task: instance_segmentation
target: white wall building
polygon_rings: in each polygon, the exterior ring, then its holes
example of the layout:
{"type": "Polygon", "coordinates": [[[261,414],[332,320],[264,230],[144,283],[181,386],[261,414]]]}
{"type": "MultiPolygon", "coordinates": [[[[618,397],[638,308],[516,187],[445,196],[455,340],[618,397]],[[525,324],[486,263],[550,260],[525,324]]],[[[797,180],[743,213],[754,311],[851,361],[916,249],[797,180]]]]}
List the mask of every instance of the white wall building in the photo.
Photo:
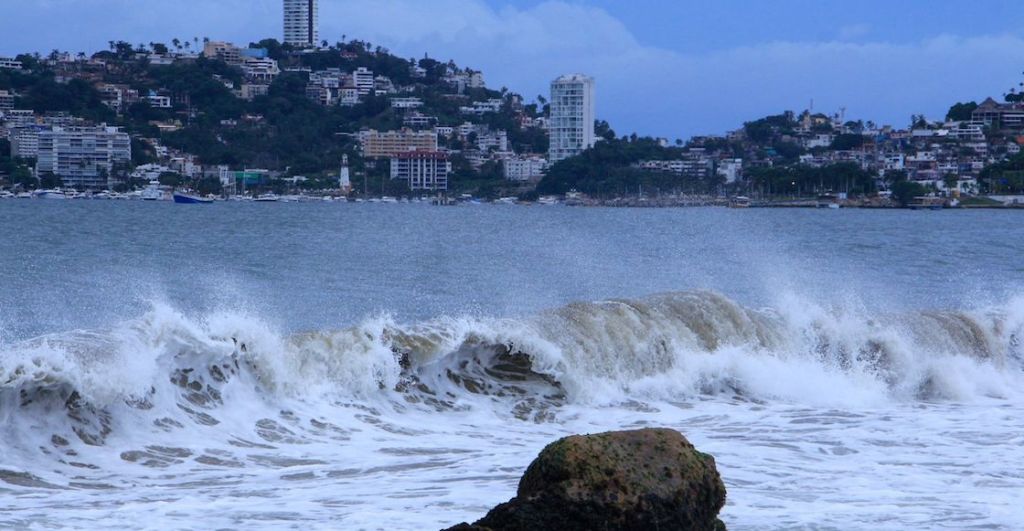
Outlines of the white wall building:
{"type": "Polygon", "coordinates": [[[365,96],[374,90],[375,83],[373,72],[364,67],[360,67],[351,73],[353,84],[358,90],[360,96],[365,96]]]}
{"type": "Polygon", "coordinates": [[[726,159],[719,161],[716,171],[719,176],[723,177],[728,184],[737,182],[742,176],[742,159],[737,158],[735,159],[726,159]]]}
{"type": "Polygon", "coordinates": [[[392,179],[401,179],[406,181],[410,190],[447,191],[448,177],[451,170],[451,165],[445,153],[436,151],[412,151],[399,154],[391,158],[390,174],[392,179]]]}
{"type": "Polygon", "coordinates": [[[404,97],[400,98],[391,98],[391,107],[397,109],[415,109],[423,106],[423,101],[417,97],[404,97]]]}
{"type": "Polygon", "coordinates": [[[14,93],[4,90],[0,90],[0,112],[9,111],[14,109],[14,105],[15,97],[14,93]]]}
{"type": "Polygon", "coordinates": [[[319,42],[318,21],[318,0],[284,0],[284,43],[300,47],[310,47],[317,46],[319,42]]]}
{"type": "Polygon", "coordinates": [[[595,142],[594,126],[595,118],[595,103],[594,96],[595,82],[593,78],[580,74],[573,74],[560,77],[551,83],[549,133],[550,139],[549,161],[553,164],[561,160],[574,156],[591,147],[595,142]]]}
{"type": "Polygon", "coordinates": [[[526,181],[541,177],[547,166],[547,160],[540,157],[511,157],[504,160],[503,166],[504,176],[506,179],[514,181],[526,181]]]}
{"type": "Polygon", "coordinates": [[[65,186],[77,188],[104,188],[108,186],[108,178],[115,163],[128,163],[131,159],[131,144],[129,135],[114,127],[98,126],[100,127],[75,127],[63,128],[57,127],[39,132],[39,140],[37,164],[37,173],[42,174],[47,173],[55,175],[62,179],[65,186]]]}
{"type": "Polygon", "coordinates": [[[0,69],[9,69],[20,70],[22,69],[22,65],[21,61],[5,57],[0,57],[0,69]]]}
{"type": "Polygon", "coordinates": [[[11,156],[17,158],[34,158],[38,156],[39,140],[39,134],[41,127],[30,126],[12,129],[9,135],[9,140],[11,144],[11,156]]]}

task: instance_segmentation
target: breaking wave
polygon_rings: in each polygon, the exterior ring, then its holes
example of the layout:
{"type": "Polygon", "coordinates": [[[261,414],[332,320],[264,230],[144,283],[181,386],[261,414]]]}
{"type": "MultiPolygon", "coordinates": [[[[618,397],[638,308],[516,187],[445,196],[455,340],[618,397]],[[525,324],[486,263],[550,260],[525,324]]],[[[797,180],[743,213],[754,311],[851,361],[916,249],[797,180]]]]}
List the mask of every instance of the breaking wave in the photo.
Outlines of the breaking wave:
{"type": "MultiPolygon", "coordinates": [[[[142,419],[164,430],[180,429],[188,422],[205,427],[232,422],[231,416],[255,403],[325,402],[369,408],[460,410],[487,404],[523,419],[547,421],[565,404],[620,404],[635,400],[684,401],[714,394],[756,401],[784,401],[817,405],[854,405],[901,401],[971,400],[978,397],[1015,397],[1022,380],[1021,335],[1024,330],[1024,300],[977,311],[935,311],[870,316],[795,300],[774,309],[748,308],[712,291],[660,294],[642,299],[576,303],[521,319],[446,317],[406,326],[384,315],[345,329],[284,335],[252,316],[219,313],[194,319],[160,304],[139,319],[106,329],[57,334],[0,346],[0,426],[14,439],[34,430],[49,430],[57,447],[73,436],[90,445],[100,445],[112,433],[142,419]]],[[[288,439],[290,432],[271,420],[260,427],[265,440],[288,439]]],[[[174,461],[174,454],[155,450],[137,459],[174,461]]]]}

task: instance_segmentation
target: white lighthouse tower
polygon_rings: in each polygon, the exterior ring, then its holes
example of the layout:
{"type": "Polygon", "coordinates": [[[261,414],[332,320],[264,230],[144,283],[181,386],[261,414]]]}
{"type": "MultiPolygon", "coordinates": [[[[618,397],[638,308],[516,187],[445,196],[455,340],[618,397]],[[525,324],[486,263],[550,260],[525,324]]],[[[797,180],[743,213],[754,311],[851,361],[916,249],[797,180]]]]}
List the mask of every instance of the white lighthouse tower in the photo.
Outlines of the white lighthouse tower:
{"type": "Polygon", "coordinates": [[[339,187],[343,193],[348,194],[352,188],[350,178],[350,173],[347,154],[343,155],[339,175],[339,187]]]}

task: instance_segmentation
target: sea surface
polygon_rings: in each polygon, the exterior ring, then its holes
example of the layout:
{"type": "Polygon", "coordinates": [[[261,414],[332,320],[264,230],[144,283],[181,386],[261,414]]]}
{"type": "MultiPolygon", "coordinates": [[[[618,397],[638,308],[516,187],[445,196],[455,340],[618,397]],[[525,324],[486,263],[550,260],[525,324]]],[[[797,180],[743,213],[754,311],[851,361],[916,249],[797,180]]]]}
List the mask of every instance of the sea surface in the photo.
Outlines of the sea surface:
{"type": "Polygon", "coordinates": [[[672,426],[715,457],[729,492],[722,518],[731,529],[1020,529],[1024,507],[1024,212],[741,209],[648,209],[311,203],[180,205],[147,202],[0,200],[0,528],[435,529],[479,518],[491,507],[512,497],[520,475],[544,445],[563,435],[648,426],[672,426]]]}

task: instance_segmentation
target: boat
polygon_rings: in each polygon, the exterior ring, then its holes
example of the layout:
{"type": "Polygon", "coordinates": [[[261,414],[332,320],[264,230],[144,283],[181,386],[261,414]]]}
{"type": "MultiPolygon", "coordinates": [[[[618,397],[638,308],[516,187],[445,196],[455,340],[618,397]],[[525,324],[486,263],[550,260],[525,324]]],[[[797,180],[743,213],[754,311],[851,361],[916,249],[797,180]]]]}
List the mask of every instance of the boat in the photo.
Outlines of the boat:
{"type": "Polygon", "coordinates": [[[158,187],[160,186],[158,181],[150,181],[149,185],[144,189],[142,190],[141,195],[142,200],[147,201],[163,200],[163,191],[158,187]]]}
{"type": "Polygon", "coordinates": [[[818,196],[816,207],[820,208],[824,208],[835,209],[841,208],[840,200],[839,196],[829,193],[827,194],[823,194],[818,196]]]}
{"type": "Polygon", "coordinates": [[[744,196],[736,196],[731,198],[728,204],[729,208],[749,208],[751,202],[749,198],[744,196]]]}
{"type": "Polygon", "coordinates": [[[276,194],[272,193],[265,193],[267,194],[262,194],[258,196],[255,200],[255,202],[276,202],[280,199],[276,194]]]}
{"type": "Polygon", "coordinates": [[[59,200],[67,199],[67,195],[62,190],[55,189],[51,190],[38,190],[33,193],[33,197],[41,199],[61,199],[59,200]]]}
{"type": "Polygon", "coordinates": [[[207,204],[215,202],[212,198],[205,198],[197,195],[180,192],[176,192],[172,194],[174,202],[180,204],[207,204]]]}

